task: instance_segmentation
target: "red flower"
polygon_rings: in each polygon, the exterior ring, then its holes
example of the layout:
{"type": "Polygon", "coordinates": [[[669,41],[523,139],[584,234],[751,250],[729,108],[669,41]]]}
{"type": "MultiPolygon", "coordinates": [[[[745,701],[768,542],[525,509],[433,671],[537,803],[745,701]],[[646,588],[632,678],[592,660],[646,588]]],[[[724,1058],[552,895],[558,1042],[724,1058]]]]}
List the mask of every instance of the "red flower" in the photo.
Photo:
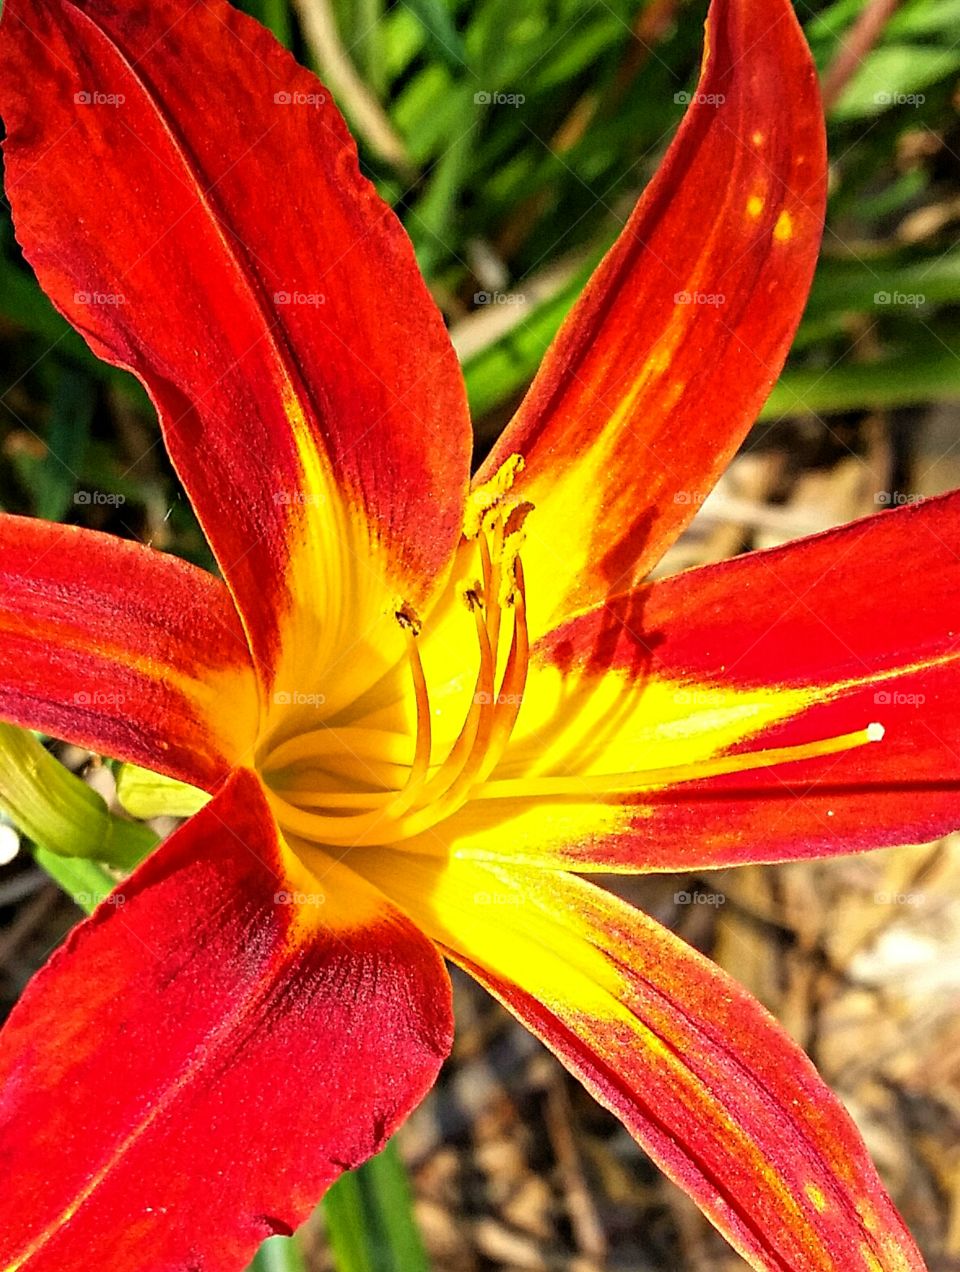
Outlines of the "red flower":
{"type": "Polygon", "coordinates": [[[2,1036],[0,1262],[6,1271],[239,1269],[262,1236],[298,1225],[333,1177],[374,1153],[430,1086],[451,1041],[449,988],[441,954],[465,966],[548,1044],[690,1194],[755,1269],[890,1272],[923,1267],[847,1116],[788,1037],[742,989],[658,924],[575,875],[797,858],[935,836],[957,825],[957,497],[893,512],[798,545],[643,585],[738,446],[781,367],[808,289],[822,225],[826,157],[814,70],[788,0],[713,0],[701,86],[664,164],[554,343],[518,415],[471,487],[469,424],[459,366],[399,224],[361,175],[343,122],[316,82],[256,25],[219,0],[6,0],[0,38],[8,190],[21,243],[49,295],[102,357],[136,371],[157,405],[166,443],[219,563],[224,582],[150,549],[66,527],[0,517],[0,716],[197,785],[213,796],[69,941],[29,988],[2,1036]]]}

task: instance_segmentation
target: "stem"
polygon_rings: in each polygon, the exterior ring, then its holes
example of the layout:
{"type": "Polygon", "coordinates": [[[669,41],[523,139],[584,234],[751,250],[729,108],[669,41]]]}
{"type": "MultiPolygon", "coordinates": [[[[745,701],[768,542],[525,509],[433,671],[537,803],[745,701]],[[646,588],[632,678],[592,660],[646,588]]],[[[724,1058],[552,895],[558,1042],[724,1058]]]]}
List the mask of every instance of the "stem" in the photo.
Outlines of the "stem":
{"type": "Polygon", "coordinates": [[[149,827],[114,816],[99,795],[60,763],[31,732],[0,722],[0,804],[20,831],[39,846],[65,856],[102,861],[120,870],[132,870],[156,844],[156,835],[149,827]]]}
{"type": "Polygon", "coordinates": [[[380,156],[408,181],[415,179],[416,174],[405,144],[380,103],[358,74],[341,40],[330,0],[292,0],[299,16],[305,39],[316,62],[318,71],[357,131],[380,156]]]}

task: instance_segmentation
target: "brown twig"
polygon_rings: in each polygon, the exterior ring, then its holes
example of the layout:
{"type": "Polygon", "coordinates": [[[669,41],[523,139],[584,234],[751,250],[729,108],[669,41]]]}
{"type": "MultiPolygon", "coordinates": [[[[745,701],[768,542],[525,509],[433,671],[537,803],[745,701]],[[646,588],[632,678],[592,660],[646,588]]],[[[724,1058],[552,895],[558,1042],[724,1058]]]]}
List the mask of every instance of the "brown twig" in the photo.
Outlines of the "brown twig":
{"type": "Polygon", "coordinates": [[[415,176],[415,169],[403,140],[394,128],[378,100],[360,77],[341,40],[329,0],[294,0],[294,5],[299,15],[305,38],[316,60],[321,76],[356,129],[377,153],[407,180],[412,181],[415,176]]]}
{"type": "Polygon", "coordinates": [[[564,1075],[557,1073],[548,1090],[546,1108],[547,1127],[562,1178],[569,1218],[579,1250],[588,1260],[601,1266],[605,1263],[608,1251],[606,1238],[587,1183],[584,1176],[572,1126],[572,1115],[564,1075]]]}

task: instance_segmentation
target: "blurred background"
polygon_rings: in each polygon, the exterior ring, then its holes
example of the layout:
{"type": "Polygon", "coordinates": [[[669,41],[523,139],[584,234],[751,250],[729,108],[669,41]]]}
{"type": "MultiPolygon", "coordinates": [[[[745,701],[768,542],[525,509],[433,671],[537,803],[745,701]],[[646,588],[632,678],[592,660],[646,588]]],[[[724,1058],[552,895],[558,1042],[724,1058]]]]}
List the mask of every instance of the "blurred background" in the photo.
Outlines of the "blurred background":
{"type": "MultiPolygon", "coordinates": [[[[512,413],[559,322],[654,171],[695,87],[706,0],[247,0],[246,7],[325,79],[358,138],[364,167],[402,217],[464,362],[481,455],[512,413]]],[[[669,571],[777,543],[960,485],[960,0],[801,0],[796,7],[821,71],[828,103],[832,182],[828,225],[817,280],[787,368],[742,453],[663,566],[669,571]]],[[[716,958],[774,1010],[854,1113],[883,1174],[935,1272],[960,1270],[960,854],[950,841],[841,861],[617,883],[617,889],[716,958]]],[[[437,1271],[733,1272],[743,1266],[615,1123],[482,993],[457,980],[459,1041],[437,1089],[400,1137],[428,1250],[437,1271]]],[[[150,406],[132,379],[95,361],[44,299],[20,257],[4,202],[0,215],[0,499],[2,509],[109,530],[211,565],[185,499],[166,461],[150,406]]],[[[78,914],[1,826],[0,980],[4,1011],[78,914]]],[[[304,1240],[310,1270],[330,1267],[320,1220],[304,1240]]],[[[63,758],[109,790],[109,770],[71,749],[63,758]]]]}

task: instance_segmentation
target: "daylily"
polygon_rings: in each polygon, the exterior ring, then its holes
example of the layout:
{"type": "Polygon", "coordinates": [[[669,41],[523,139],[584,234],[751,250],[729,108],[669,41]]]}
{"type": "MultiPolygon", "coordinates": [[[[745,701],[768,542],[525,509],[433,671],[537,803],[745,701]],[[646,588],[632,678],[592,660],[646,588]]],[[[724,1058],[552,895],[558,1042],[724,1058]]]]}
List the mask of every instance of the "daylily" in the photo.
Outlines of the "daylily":
{"type": "Polygon", "coordinates": [[[202,788],[210,800],[121,884],[124,905],[102,905],[31,983],[0,1041],[0,1265],[7,1271],[239,1269],[263,1236],[296,1227],[336,1175],[373,1155],[430,1087],[451,1042],[450,990],[443,957],[465,967],[541,1039],[623,1123],[755,1269],[888,1272],[924,1266],[847,1115],[785,1032],[730,978],[651,919],[577,873],[667,871],[799,858],[933,837],[957,826],[957,496],[893,511],[795,545],[644,584],[737,448],[781,368],[807,293],[822,230],[826,160],[815,74],[789,0],[713,0],[701,84],[665,161],[555,340],[518,414],[471,483],[469,422],[459,365],[400,225],[363,177],[343,122],[319,85],[256,24],[219,0],[6,0],[0,36],[7,186],[20,242],[49,296],[101,357],[135,371],[156,403],[166,444],[217,560],[222,579],[136,543],[11,515],[0,519],[0,717],[202,788]]]}

